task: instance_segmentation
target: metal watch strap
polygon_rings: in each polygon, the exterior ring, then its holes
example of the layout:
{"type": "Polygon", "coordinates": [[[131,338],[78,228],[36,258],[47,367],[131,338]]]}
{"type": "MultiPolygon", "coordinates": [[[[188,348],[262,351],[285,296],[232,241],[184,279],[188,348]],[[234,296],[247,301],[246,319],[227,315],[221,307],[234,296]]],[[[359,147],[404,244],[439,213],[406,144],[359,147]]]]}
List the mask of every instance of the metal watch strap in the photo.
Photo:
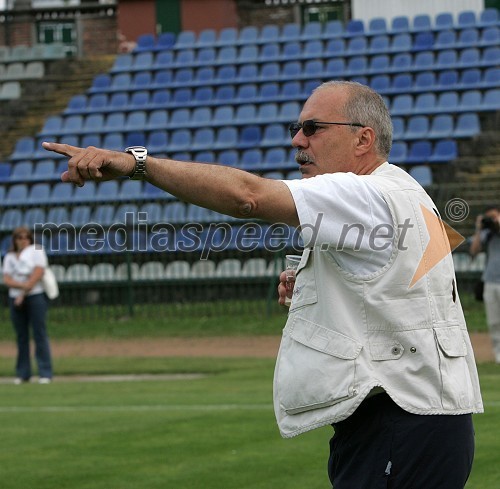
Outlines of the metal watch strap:
{"type": "Polygon", "coordinates": [[[134,171],[129,177],[130,179],[135,180],[144,180],[146,176],[146,161],[148,152],[146,148],[141,146],[130,146],[125,149],[125,152],[132,154],[135,158],[136,164],[134,171]]]}

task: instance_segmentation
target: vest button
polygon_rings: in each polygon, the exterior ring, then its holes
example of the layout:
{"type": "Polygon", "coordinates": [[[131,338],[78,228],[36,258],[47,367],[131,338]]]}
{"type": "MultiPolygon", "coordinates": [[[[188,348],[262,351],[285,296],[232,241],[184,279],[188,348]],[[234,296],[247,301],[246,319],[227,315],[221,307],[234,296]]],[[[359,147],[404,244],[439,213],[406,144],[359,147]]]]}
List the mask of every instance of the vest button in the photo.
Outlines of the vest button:
{"type": "Polygon", "coordinates": [[[414,347],[411,347],[410,350],[411,353],[414,353],[418,350],[414,347]]]}
{"type": "Polygon", "coordinates": [[[393,356],[394,355],[399,355],[401,351],[400,347],[396,346],[394,346],[391,351],[392,351],[393,356]]]}

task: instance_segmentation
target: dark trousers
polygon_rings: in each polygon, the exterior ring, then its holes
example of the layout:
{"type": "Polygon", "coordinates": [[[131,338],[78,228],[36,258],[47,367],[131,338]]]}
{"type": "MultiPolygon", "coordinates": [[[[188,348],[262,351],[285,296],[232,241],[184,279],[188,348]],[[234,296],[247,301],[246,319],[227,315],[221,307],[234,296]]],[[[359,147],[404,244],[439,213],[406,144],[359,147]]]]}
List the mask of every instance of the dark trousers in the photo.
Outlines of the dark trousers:
{"type": "Polygon", "coordinates": [[[16,333],[18,353],[16,365],[16,376],[24,380],[29,380],[32,375],[30,353],[30,324],[33,330],[33,336],[35,343],[35,356],[37,361],[39,377],[52,378],[52,368],[50,347],[46,327],[46,316],[48,305],[48,301],[45,293],[41,293],[25,297],[23,304],[19,307],[15,307],[13,299],[9,297],[9,302],[11,318],[16,333]]]}
{"type": "Polygon", "coordinates": [[[463,489],[470,474],[474,453],[474,433],[471,415],[417,415],[408,413],[396,405],[386,393],[374,396],[364,401],[352,416],[341,422],[334,424],[335,433],[330,442],[329,475],[334,489],[463,489]]]}

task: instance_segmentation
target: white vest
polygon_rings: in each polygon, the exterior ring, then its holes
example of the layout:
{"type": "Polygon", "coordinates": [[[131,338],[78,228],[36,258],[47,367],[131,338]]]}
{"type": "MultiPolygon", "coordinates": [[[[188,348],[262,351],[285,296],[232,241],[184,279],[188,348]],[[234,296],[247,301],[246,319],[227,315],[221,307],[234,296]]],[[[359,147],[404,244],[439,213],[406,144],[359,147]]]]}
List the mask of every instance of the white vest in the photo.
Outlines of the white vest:
{"type": "MultiPolygon", "coordinates": [[[[383,268],[367,276],[359,277],[345,271],[335,261],[335,252],[325,251],[319,246],[304,251],[297,273],[292,302],[283,335],[275,371],[274,386],[275,413],[282,436],[291,437],[316,428],[341,421],[350,416],[375,386],[384,389],[401,408],[414,414],[462,414],[483,411],[476,365],[457,290],[451,253],[434,265],[425,251],[430,239],[422,206],[435,216],[435,205],[419,184],[404,171],[392,165],[386,165],[372,175],[358,176],[367,179],[380,191],[390,209],[395,237],[391,258],[383,268]],[[409,288],[421,259],[423,264],[415,284],[409,288]]],[[[443,230],[431,238],[446,247],[448,242],[443,230]]]]}

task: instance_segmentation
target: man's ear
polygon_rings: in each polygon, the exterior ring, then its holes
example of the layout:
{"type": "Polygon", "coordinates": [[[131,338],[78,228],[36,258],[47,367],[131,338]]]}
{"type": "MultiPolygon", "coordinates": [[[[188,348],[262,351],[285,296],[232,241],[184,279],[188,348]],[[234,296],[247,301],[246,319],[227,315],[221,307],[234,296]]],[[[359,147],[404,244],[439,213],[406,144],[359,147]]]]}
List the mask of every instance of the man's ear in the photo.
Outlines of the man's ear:
{"type": "Polygon", "coordinates": [[[374,130],[370,127],[364,127],[360,129],[358,135],[358,142],[356,146],[355,153],[356,151],[356,156],[361,156],[365,154],[370,151],[373,147],[375,143],[375,135],[374,130]]]}

